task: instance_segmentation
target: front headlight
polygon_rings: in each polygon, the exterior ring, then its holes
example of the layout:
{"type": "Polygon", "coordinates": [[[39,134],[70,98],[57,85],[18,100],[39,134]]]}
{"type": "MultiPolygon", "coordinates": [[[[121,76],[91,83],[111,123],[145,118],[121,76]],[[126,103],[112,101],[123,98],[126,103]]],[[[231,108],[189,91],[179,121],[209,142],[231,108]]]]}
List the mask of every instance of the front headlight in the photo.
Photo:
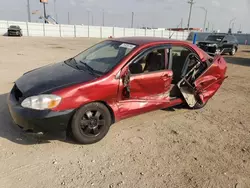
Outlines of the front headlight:
{"type": "Polygon", "coordinates": [[[21,104],[22,107],[27,108],[38,110],[41,110],[52,109],[56,107],[60,104],[61,100],[61,97],[55,95],[45,94],[43,95],[41,95],[29,97],[24,100],[21,104]]]}
{"type": "Polygon", "coordinates": [[[217,46],[214,44],[209,44],[206,46],[211,47],[217,46]]]}

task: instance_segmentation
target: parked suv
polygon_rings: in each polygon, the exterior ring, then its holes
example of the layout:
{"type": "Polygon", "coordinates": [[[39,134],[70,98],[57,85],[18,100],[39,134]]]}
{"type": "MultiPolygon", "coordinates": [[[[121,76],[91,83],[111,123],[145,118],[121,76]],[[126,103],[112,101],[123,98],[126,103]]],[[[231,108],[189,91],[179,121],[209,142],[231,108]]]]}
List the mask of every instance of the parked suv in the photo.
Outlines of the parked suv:
{"type": "Polygon", "coordinates": [[[21,30],[20,26],[16,25],[11,25],[8,29],[8,36],[20,36],[20,38],[23,34],[22,33],[22,28],[21,30]]]}
{"type": "Polygon", "coordinates": [[[238,41],[234,35],[230,34],[223,34],[220,33],[216,34],[212,34],[208,36],[205,40],[205,41],[198,42],[197,46],[209,53],[228,53],[231,55],[235,55],[238,49],[238,41]]]}

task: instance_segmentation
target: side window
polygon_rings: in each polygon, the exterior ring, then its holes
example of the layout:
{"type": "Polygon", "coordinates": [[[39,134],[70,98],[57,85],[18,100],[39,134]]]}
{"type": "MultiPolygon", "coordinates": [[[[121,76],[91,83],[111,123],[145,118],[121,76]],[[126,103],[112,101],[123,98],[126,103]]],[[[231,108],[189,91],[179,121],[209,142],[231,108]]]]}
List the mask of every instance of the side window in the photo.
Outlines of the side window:
{"type": "Polygon", "coordinates": [[[173,62],[173,66],[175,66],[175,64],[182,64],[184,65],[186,59],[189,54],[192,53],[189,49],[181,46],[173,46],[172,49],[173,62]]]}
{"type": "Polygon", "coordinates": [[[132,75],[135,74],[140,74],[144,73],[160,71],[165,69],[166,61],[167,58],[165,54],[165,49],[159,49],[152,51],[145,54],[134,62],[129,65],[129,69],[132,75]]]}
{"type": "Polygon", "coordinates": [[[173,46],[172,49],[172,70],[174,74],[173,77],[173,83],[176,84],[181,80],[181,77],[182,71],[184,67],[185,62],[190,53],[192,53],[192,51],[187,48],[180,46],[173,46]]]}

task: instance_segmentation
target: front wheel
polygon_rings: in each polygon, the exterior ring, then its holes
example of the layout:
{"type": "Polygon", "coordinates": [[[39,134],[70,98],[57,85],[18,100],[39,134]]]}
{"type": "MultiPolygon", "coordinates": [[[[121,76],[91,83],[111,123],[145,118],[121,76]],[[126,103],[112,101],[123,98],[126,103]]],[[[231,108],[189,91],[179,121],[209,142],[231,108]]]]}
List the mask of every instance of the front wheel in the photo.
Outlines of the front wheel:
{"type": "Polygon", "coordinates": [[[108,109],[104,104],[100,103],[91,103],[84,106],[77,111],[74,116],[71,123],[72,135],[79,143],[84,144],[92,144],[97,142],[101,140],[105,137],[109,130],[111,123],[111,117],[110,113],[108,109]]]}
{"type": "Polygon", "coordinates": [[[237,51],[236,47],[233,47],[230,53],[228,53],[232,56],[235,55],[236,51],[237,51]]]}

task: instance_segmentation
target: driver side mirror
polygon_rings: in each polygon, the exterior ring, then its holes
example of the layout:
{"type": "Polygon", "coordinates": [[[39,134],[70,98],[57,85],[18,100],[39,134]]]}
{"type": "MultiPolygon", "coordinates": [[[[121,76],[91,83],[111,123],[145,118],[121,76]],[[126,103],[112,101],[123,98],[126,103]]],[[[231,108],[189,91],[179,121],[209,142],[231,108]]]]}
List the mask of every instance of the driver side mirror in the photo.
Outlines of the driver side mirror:
{"type": "Polygon", "coordinates": [[[223,40],[222,43],[227,43],[228,41],[227,40],[223,40]]]}

